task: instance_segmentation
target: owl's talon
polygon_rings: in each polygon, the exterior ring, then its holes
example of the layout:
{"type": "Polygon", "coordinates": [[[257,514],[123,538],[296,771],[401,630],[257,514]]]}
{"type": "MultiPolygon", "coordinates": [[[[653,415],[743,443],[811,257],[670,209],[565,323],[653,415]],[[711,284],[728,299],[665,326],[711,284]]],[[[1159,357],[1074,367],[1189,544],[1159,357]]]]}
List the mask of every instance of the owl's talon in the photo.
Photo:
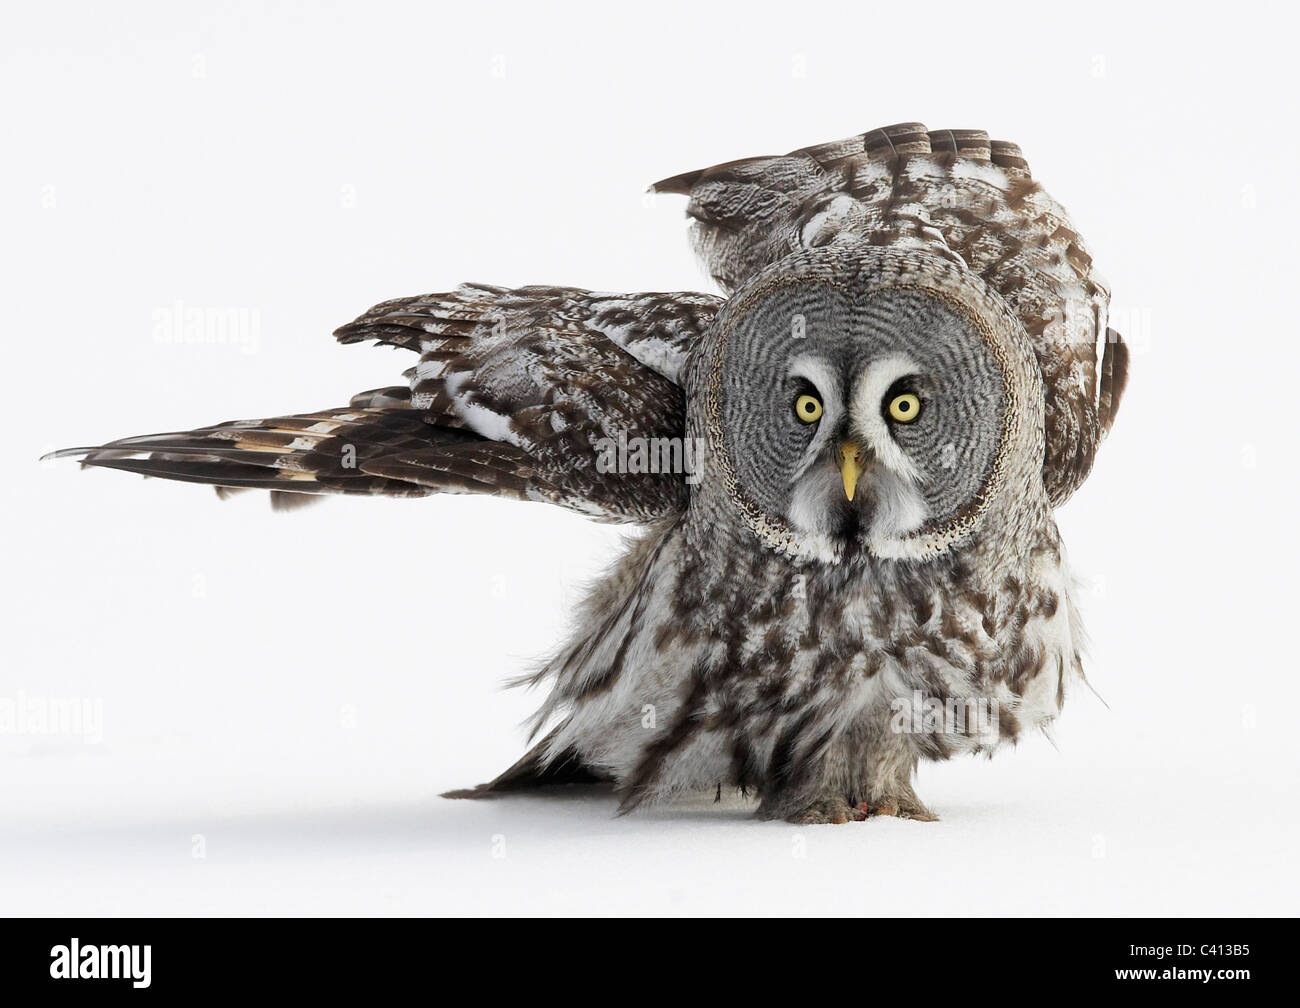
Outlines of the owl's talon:
{"type": "Polygon", "coordinates": [[[899,799],[890,797],[878,800],[874,805],[866,802],[860,803],[859,808],[865,810],[868,817],[885,816],[928,822],[938,821],[938,817],[916,799],[899,799]]]}
{"type": "Polygon", "coordinates": [[[853,821],[860,821],[866,818],[857,808],[851,807],[843,798],[828,798],[815,801],[801,811],[787,817],[790,822],[801,825],[842,824],[853,821]]]}

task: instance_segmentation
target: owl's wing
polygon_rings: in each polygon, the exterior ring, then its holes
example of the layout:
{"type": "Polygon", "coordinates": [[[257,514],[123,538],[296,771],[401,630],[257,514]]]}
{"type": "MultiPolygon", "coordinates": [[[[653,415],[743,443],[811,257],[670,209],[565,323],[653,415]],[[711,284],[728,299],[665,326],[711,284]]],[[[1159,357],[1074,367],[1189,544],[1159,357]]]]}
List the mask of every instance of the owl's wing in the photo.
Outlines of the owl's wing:
{"type": "MultiPolygon", "coordinates": [[[[677,379],[685,359],[722,304],[720,297],[693,293],[601,294],[578,289],[535,286],[513,289],[467,284],[452,292],[383,302],[335,333],[342,343],[370,340],[418,351],[420,362],[408,372],[411,405],[434,427],[471,432],[487,442],[474,450],[508,454],[529,495],[610,521],[647,521],[680,511],[686,502],[685,401],[677,379]]],[[[368,466],[372,473],[441,487],[437,461],[405,456],[368,466]]]]}
{"type": "Polygon", "coordinates": [[[391,387],[358,394],[348,407],[262,420],[237,421],[194,430],[121,439],[102,446],[57,452],[90,465],[215,486],[224,490],[267,489],[278,506],[308,499],[302,495],[339,493],[422,496],[437,492],[476,493],[555,503],[605,521],[651,521],[685,508],[689,467],[695,460],[684,442],[685,403],[676,377],[694,342],[711,321],[722,300],[703,294],[598,294],[572,289],[530,287],[514,290],[466,284],[453,292],[384,302],[336,332],[344,344],[372,340],[418,352],[420,362],[407,372],[411,387],[391,387]]]}
{"type": "Polygon", "coordinates": [[[919,123],[905,123],[776,156],[747,158],[656,182],[653,191],[688,195],[693,243],[709,274],[729,293],[760,270],[797,250],[854,240],[883,244],[921,243],[938,254],[958,258],[1010,304],[1033,340],[1046,388],[1046,454],[1043,477],[1054,506],[1063,503],[1083,481],[1117,411],[1127,376],[1128,352],[1121,338],[1107,327],[1109,292],[1064,210],[1032,178],[1020,148],[976,130],[928,130],[919,123]]]}

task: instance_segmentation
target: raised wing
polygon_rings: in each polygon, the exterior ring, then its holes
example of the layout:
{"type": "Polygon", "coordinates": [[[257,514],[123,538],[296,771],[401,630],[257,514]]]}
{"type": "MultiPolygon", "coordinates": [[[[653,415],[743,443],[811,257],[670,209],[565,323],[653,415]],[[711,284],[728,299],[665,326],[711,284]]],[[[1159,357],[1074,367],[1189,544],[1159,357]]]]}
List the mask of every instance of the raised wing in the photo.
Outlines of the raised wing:
{"type": "Polygon", "coordinates": [[[685,403],[675,378],[691,346],[721,305],[720,298],[694,294],[601,295],[572,289],[465,286],[453,292],[384,302],[336,333],[345,344],[370,339],[419,352],[419,363],[408,372],[410,386],[379,389],[356,396],[349,407],[262,420],[236,421],[195,430],[122,439],[102,446],[64,450],[56,455],[81,458],[83,464],[234,489],[267,489],[278,505],[306,499],[303,495],[338,493],[420,496],[438,492],[478,493],[555,503],[606,521],[649,521],[674,514],[686,506],[685,403]]]}
{"type": "Polygon", "coordinates": [[[655,184],[654,191],[688,195],[694,245],[707,270],[725,291],[734,291],[755,273],[793,251],[851,240],[882,244],[921,243],[941,255],[957,258],[986,281],[1014,310],[1033,340],[1046,387],[1046,453],[1043,477],[1052,503],[1059,506],[1082,483],[1117,411],[1127,376],[1128,354],[1121,337],[1107,326],[1109,291],[1065,212],[1032,178],[1020,148],[976,130],[928,130],[919,123],[905,123],[776,156],[750,158],[688,173],[655,184]]]}

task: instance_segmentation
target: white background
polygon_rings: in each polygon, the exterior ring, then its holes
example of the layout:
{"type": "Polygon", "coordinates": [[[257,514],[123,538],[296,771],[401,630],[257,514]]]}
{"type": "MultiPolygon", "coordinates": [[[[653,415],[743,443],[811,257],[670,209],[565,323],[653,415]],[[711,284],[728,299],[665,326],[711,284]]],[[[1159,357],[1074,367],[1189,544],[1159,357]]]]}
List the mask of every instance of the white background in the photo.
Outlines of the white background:
{"type": "Polygon", "coordinates": [[[0,734],[0,912],[29,914],[468,913],[1258,914],[1294,911],[1297,891],[1295,580],[1296,87],[1290,29],[1247,3],[1219,16],[1147,13],[1138,5],[743,4],[725,13],[700,3],[515,9],[484,4],[135,4],[7,5],[1,35],[6,113],[3,177],[4,588],[0,700],[87,698],[103,712],[102,736],[0,734]],[[654,179],[741,156],[779,152],[909,119],[937,128],[977,127],[1022,144],[1036,176],[1070,209],[1114,291],[1114,320],[1135,349],[1128,398],[1090,481],[1060,514],[1093,643],[1087,672],[1108,706],[1079,692],[1055,733],[994,758],[923,767],[919,791],[943,820],[800,828],[750,821],[746,805],[701,803],[618,818],[608,797],[448,802],[438,792],[490,778],[523,751],[518,726],[540,698],[500,685],[555,646],[580,587],[616,554],[621,533],[554,509],[485,499],[337,500],[282,516],[255,493],[221,504],[208,489],[35,461],[44,450],[134,434],[341,405],[355,391],[395,382],[411,358],[395,350],[335,346],[329,332],[376,301],[478,281],[569,284],[607,290],[712,289],[689,255],[681,199],[642,196],[654,179]],[[167,321],[180,310],[242,312],[234,342],[192,342],[167,321]]]}

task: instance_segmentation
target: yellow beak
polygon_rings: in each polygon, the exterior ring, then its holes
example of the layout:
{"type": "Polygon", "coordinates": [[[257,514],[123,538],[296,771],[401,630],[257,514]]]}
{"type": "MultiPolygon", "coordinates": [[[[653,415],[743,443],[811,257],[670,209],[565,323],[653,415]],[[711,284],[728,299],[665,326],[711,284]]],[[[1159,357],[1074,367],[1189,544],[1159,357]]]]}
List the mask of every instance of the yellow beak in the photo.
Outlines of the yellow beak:
{"type": "Polygon", "coordinates": [[[850,502],[854,499],[857,482],[862,471],[860,464],[860,448],[856,443],[849,441],[841,442],[839,447],[840,457],[840,467],[845,495],[850,502]]]}

